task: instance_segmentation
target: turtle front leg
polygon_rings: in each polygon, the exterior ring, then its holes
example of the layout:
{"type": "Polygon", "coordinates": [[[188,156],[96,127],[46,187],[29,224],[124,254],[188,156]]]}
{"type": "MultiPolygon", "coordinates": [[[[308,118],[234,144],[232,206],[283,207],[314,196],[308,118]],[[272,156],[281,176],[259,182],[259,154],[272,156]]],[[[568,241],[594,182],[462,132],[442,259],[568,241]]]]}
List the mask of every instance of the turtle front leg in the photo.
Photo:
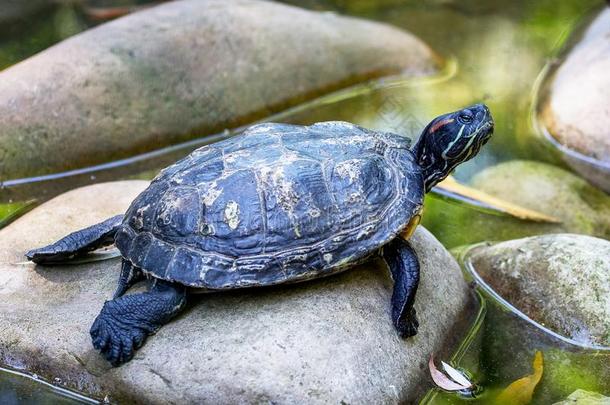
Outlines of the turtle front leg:
{"type": "Polygon", "coordinates": [[[416,335],[419,324],[416,315],[414,305],[415,297],[419,281],[419,275],[420,271],[418,259],[415,252],[408,242],[399,237],[395,239],[383,248],[383,257],[387,263],[394,281],[394,288],[391,301],[392,307],[392,320],[400,336],[404,338],[416,335]]]}
{"type": "Polygon", "coordinates": [[[116,299],[124,295],[127,290],[136,283],[144,279],[145,278],[144,274],[141,269],[133,265],[129,260],[123,259],[122,266],[117,288],[112,299],[116,299]]]}
{"type": "Polygon", "coordinates": [[[94,347],[115,367],[130,360],[137,349],[141,347],[147,337],[155,332],[162,326],[168,322],[184,308],[186,301],[186,288],[182,285],[156,279],[148,292],[123,296],[106,302],[93,324],[90,331],[94,347]]]}

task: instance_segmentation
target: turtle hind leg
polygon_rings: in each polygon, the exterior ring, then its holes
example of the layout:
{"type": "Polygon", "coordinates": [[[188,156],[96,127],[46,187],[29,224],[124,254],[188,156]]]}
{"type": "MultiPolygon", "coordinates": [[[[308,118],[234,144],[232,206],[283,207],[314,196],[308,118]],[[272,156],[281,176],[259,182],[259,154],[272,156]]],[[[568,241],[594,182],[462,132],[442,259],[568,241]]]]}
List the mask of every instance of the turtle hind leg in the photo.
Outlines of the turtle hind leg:
{"type": "Polygon", "coordinates": [[[114,294],[113,299],[123,296],[126,291],[132,286],[139,281],[143,280],[145,278],[144,274],[140,268],[133,265],[129,260],[123,259],[122,266],[117,288],[114,294]]]}
{"type": "Polygon", "coordinates": [[[123,215],[118,215],[100,223],[72,233],[50,245],[36,249],[31,250],[26,253],[27,259],[36,263],[55,263],[64,262],[75,256],[112,244],[114,241],[114,236],[121,224],[123,219],[123,215]]]}
{"type": "Polygon", "coordinates": [[[383,248],[383,256],[388,265],[394,280],[394,288],[392,298],[392,320],[398,332],[401,337],[410,337],[416,335],[419,325],[414,306],[415,297],[419,281],[420,268],[416,253],[407,241],[397,238],[383,248]]]}
{"type": "Polygon", "coordinates": [[[90,333],[94,347],[114,366],[118,366],[130,360],[135,352],[144,342],[148,335],[155,333],[161,326],[168,322],[184,308],[186,301],[186,287],[180,284],[156,279],[148,292],[128,295],[106,302],[91,328],[90,333]]]}

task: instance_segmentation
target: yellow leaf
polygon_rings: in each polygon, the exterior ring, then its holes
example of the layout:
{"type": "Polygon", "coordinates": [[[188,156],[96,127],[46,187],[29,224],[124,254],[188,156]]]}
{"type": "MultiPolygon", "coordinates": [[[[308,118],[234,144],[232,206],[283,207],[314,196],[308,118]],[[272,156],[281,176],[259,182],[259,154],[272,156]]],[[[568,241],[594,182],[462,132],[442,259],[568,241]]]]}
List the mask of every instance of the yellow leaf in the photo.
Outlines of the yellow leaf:
{"type": "Polygon", "coordinates": [[[533,365],[533,374],[526,376],[515,381],[503,390],[496,398],[494,402],[495,405],[525,405],[530,403],[534,392],[534,390],[541,379],[543,372],[543,360],[541,351],[537,351],[534,358],[533,365]]]}

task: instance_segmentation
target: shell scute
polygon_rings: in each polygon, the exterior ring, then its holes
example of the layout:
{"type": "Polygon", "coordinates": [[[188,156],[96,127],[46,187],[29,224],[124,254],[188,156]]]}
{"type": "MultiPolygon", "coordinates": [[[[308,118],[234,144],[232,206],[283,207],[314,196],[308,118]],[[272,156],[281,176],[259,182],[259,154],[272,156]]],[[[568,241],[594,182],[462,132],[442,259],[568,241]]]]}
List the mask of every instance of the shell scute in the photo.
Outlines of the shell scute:
{"type": "Polygon", "coordinates": [[[125,216],[129,220],[129,224],[134,230],[139,231],[149,230],[153,229],[155,222],[155,216],[157,209],[157,205],[160,199],[170,187],[168,183],[164,181],[153,181],[148,188],[146,192],[140,194],[131,205],[125,216]]]}
{"type": "Polygon", "coordinates": [[[251,170],[240,170],[228,174],[218,179],[212,184],[199,184],[199,191],[203,198],[201,203],[205,208],[205,214],[200,220],[199,229],[207,231],[187,238],[190,245],[202,250],[222,252],[227,255],[232,256],[260,253],[264,246],[264,240],[261,236],[265,231],[264,212],[262,208],[256,174],[251,170]]]}
{"type": "Polygon", "coordinates": [[[168,190],[161,198],[156,206],[155,221],[153,229],[155,235],[161,235],[170,239],[181,238],[196,234],[198,230],[199,219],[202,214],[200,200],[197,189],[192,187],[176,187],[168,190]]]}
{"type": "Polygon", "coordinates": [[[328,192],[321,166],[318,162],[300,159],[292,161],[286,161],[271,167],[265,167],[259,171],[265,200],[267,230],[266,245],[270,247],[270,251],[275,251],[279,248],[289,248],[293,246],[310,243],[316,240],[319,234],[328,232],[333,227],[333,220],[334,204],[328,192]],[[322,211],[326,211],[327,215],[321,215],[322,211]]]}
{"type": "Polygon", "coordinates": [[[151,268],[155,268],[157,267],[163,269],[168,268],[168,267],[174,256],[176,249],[173,245],[153,237],[149,247],[148,252],[142,263],[142,267],[146,269],[151,268]]]}
{"type": "Polygon", "coordinates": [[[152,233],[144,232],[137,235],[133,240],[129,254],[130,261],[136,266],[140,267],[144,267],[144,261],[149,251],[150,246],[152,242],[153,238],[152,233]]]}
{"type": "Polygon", "coordinates": [[[200,272],[195,270],[201,269],[204,263],[204,257],[198,252],[181,247],[176,250],[166,269],[165,278],[169,280],[178,280],[187,285],[195,285],[200,282],[200,272]],[[191,269],[186,271],[185,269],[191,269]]]}

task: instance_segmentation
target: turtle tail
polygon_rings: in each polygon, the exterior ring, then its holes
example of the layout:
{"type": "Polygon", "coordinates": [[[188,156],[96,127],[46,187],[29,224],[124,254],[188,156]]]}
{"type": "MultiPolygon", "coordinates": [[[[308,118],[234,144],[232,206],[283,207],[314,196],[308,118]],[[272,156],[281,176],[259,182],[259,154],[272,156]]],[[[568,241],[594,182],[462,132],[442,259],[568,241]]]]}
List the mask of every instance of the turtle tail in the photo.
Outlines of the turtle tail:
{"type": "Polygon", "coordinates": [[[121,225],[124,215],[117,215],[100,223],[72,233],[54,243],[44,247],[28,251],[25,255],[28,260],[41,264],[56,263],[64,262],[76,256],[86,253],[104,246],[111,245],[114,241],[114,236],[121,225]]]}

